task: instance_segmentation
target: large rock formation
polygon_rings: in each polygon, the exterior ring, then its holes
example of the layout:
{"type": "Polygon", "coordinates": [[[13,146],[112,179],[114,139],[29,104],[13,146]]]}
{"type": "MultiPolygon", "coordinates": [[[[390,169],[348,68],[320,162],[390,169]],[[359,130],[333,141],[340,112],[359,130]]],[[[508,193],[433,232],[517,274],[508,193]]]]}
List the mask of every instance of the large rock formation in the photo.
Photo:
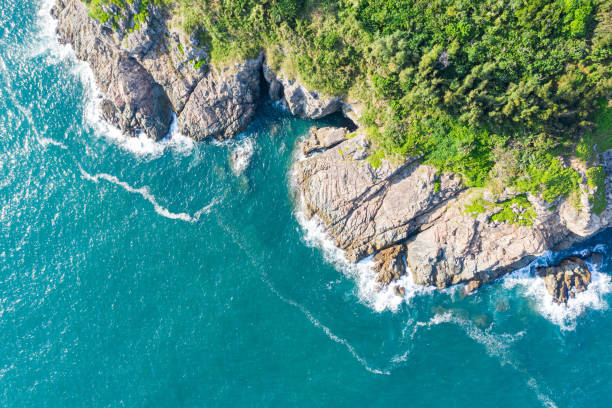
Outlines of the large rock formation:
{"type": "Polygon", "coordinates": [[[58,19],[58,32],[60,41],[71,44],[77,57],[87,62],[92,68],[98,85],[106,97],[102,105],[105,117],[128,134],[133,135],[141,130],[154,139],[160,139],[168,132],[172,119],[171,104],[162,87],[157,84],[149,72],[134,58],[115,47],[112,32],[89,17],[85,5],[78,0],[58,0],[51,13],[58,19]]]}
{"type": "Polygon", "coordinates": [[[564,304],[577,293],[584,292],[591,281],[591,274],[586,263],[581,259],[577,257],[570,257],[563,260],[559,265],[538,269],[538,275],[543,278],[548,292],[553,298],[554,302],[564,304]]]}
{"type": "Polygon", "coordinates": [[[212,71],[196,87],[179,118],[179,130],[184,134],[198,140],[209,137],[231,137],[243,130],[250,122],[255,112],[259,97],[261,57],[256,60],[248,61],[242,64],[237,64],[233,67],[222,72],[212,71]]]}
{"type": "Polygon", "coordinates": [[[170,28],[164,11],[150,2],[139,0],[128,2],[121,8],[113,4],[106,6],[105,11],[113,17],[103,24],[89,17],[86,5],[78,0],[58,0],[51,13],[59,21],[57,30],[60,41],[71,44],[77,57],[90,65],[97,83],[105,97],[101,107],[104,117],[128,135],[134,135],[140,130],[157,141],[168,133],[174,112],[178,117],[180,131],[197,140],[209,137],[231,137],[243,130],[252,118],[259,94],[262,58],[244,63],[222,71],[208,70],[206,50],[198,44],[197,35],[187,39],[181,32],[170,28]],[[136,24],[134,18],[144,7],[147,12],[139,14],[145,18],[136,24]]]}
{"type": "MultiPolygon", "coordinates": [[[[380,163],[366,158],[368,145],[364,135],[358,135],[326,149],[320,142],[319,131],[313,131],[302,147],[309,156],[295,164],[294,169],[300,201],[308,217],[319,216],[338,246],[346,251],[347,258],[354,262],[374,253],[380,282],[387,283],[394,281],[405,272],[403,257],[417,284],[442,286],[469,282],[470,291],[503,274],[524,266],[549,249],[563,249],[612,224],[612,209],[610,205],[600,216],[590,211],[587,185],[582,185],[583,204],[579,210],[572,200],[561,199],[551,205],[534,196],[527,196],[530,207],[530,222],[522,222],[527,215],[516,204],[508,205],[516,214],[516,221],[492,221],[492,215],[500,212],[504,203],[516,196],[508,190],[496,200],[490,197],[491,205],[479,214],[470,214],[466,209],[477,198],[486,192],[464,189],[458,176],[438,172],[431,166],[420,164],[418,159],[412,158],[400,163],[384,159],[380,163]],[[317,145],[317,150],[308,147],[317,145]]],[[[612,202],[612,177],[607,178],[608,203],[612,202]]],[[[602,155],[604,169],[612,167],[606,160],[612,155],[602,155]]]]}
{"type": "Polygon", "coordinates": [[[302,153],[306,156],[317,150],[328,149],[340,143],[345,140],[347,133],[347,129],[343,128],[329,127],[320,128],[312,127],[309,132],[309,137],[302,145],[302,153]]]}
{"type": "Polygon", "coordinates": [[[419,164],[414,159],[400,164],[385,160],[378,166],[373,166],[366,160],[368,144],[364,135],[360,134],[342,143],[295,164],[295,173],[302,201],[308,216],[317,215],[323,220],[339,247],[347,251],[348,258],[354,261],[406,239],[414,233],[433,210],[457,194],[462,188],[459,178],[451,174],[439,174],[433,167],[419,164]]]}

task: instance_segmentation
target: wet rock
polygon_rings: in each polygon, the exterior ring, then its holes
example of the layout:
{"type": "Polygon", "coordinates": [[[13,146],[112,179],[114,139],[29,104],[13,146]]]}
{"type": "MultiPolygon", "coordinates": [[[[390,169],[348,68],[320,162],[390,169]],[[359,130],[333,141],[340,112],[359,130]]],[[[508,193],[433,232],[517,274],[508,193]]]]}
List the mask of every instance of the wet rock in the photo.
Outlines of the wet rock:
{"type": "Polygon", "coordinates": [[[309,132],[309,136],[307,140],[302,143],[302,153],[306,156],[317,150],[328,149],[344,141],[347,133],[347,128],[327,127],[320,128],[312,127],[309,132]]]}
{"type": "Polygon", "coordinates": [[[406,273],[403,261],[404,248],[403,245],[395,245],[395,246],[385,249],[377,253],[374,257],[375,264],[374,269],[377,273],[376,282],[382,283],[386,285],[399,279],[399,278],[406,273]]]}
{"type": "Polygon", "coordinates": [[[548,292],[553,298],[554,302],[564,304],[577,293],[585,291],[591,281],[591,274],[584,260],[577,257],[570,257],[563,260],[559,265],[545,268],[539,268],[537,272],[539,276],[543,278],[548,292]]]}
{"type": "Polygon", "coordinates": [[[404,297],[405,293],[405,288],[399,285],[397,285],[394,287],[394,291],[395,295],[402,297],[404,297]]]}
{"type": "Polygon", "coordinates": [[[465,288],[465,292],[468,294],[470,294],[472,293],[479,288],[482,284],[481,280],[475,279],[468,282],[465,288]]]}

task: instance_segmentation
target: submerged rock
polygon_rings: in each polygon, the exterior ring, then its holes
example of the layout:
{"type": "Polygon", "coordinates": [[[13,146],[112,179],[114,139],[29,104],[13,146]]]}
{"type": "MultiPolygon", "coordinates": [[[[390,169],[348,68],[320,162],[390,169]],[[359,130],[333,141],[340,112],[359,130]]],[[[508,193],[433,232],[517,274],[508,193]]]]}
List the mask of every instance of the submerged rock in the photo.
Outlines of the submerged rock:
{"type": "Polygon", "coordinates": [[[250,164],[251,159],[254,153],[254,148],[252,140],[248,138],[241,142],[231,153],[230,156],[230,165],[235,175],[240,175],[247,169],[250,164]]]}
{"type": "Polygon", "coordinates": [[[555,266],[537,269],[538,275],[543,278],[548,292],[553,298],[554,302],[566,304],[570,297],[574,297],[576,293],[584,292],[591,281],[591,274],[586,263],[581,259],[577,257],[568,257],[562,261],[559,265],[555,266]]]}

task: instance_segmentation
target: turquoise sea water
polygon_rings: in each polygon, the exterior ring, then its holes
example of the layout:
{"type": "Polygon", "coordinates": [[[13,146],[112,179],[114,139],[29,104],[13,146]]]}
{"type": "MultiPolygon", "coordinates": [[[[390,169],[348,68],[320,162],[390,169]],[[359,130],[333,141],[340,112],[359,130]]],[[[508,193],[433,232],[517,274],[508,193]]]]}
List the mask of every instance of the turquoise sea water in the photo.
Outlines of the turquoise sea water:
{"type": "MultiPolygon", "coordinates": [[[[313,123],[287,116],[275,106],[262,106],[255,121],[237,142],[196,144],[176,135],[158,144],[122,138],[96,119],[95,96],[88,70],[54,41],[47,3],[0,0],[0,407],[201,407],[207,406],[393,407],[612,407],[612,326],[610,268],[606,265],[594,274],[595,283],[566,309],[552,305],[528,269],[486,287],[466,299],[459,290],[441,292],[409,290],[405,303],[386,293],[375,293],[370,278],[343,264],[312,225],[302,226],[292,201],[290,175],[295,145],[313,123]],[[254,151],[248,170],[236,177],[228,159],[233,150],[250,148],[254,151]]],[[[612,233],[605,232],[569,252],[595,248],[608,252],[612,233]]]]}

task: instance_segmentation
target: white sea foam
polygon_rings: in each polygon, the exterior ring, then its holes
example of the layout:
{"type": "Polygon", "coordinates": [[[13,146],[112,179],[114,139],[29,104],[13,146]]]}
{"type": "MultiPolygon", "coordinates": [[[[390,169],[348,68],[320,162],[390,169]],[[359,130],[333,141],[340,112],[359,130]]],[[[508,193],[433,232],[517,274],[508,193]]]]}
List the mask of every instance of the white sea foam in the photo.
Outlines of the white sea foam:
{"type": "Polygon", "coordinates": [[[53,139],[44,137],[40,137],[38,140],[43,147],[52,146],[60,147],[62,149],[67,149],[67,146],[61,142],[57,141],[53,139]]]}
{"type": "Polygon", "coordinates": [[[36,41],[31,42],[30,57],[46,56],[49,63],[57,63],[70,57],[74,57],[74,53],[69,45],[60,44],[56,35],[57,24],[57,20],[51,16],[51,10],[55,4],[55,0],[43,0],[37,12],[37,21],[38,29],[36,41]]]}
{"type": "Polygon", "coordinates": [[[149,188],[146,186],[138,188],[132,187],[127,183],[120,180],[115,176],[104,173],[100,173],[92,175],[79,167],[82,174],[86,179],[97,183],[101,180],[104,180],[118,186],[131,193],[137,194],[152,204],[156,213],[167,218],[181,220],[187,222],[194,223],[198,221],[202,215],[210,213],[211,209],[217,204],[219,200],[215,198],[207,205],[192,215],[185,212],[175,213],[160,205],[155,197],[150,192],[149,188]]]}
{"type": "Polygon", "coordinates": [[[320,219],[314,216],[308,220],[302,211],[296,211],[296,217],[304,232],[303,239],[307,245],[321,249],[325,260],[333,265],[347,276],[356,281],[359,299],[379,313],[385,310],[397,311],[402,302],[410,303],[412,299],[419,295],[433,293],[434,289],[430,287],[425,287],[414,283],[410,270],[406,267],[407,273],[391,285],[382,285],[376,281],[376,274],[373,269],[374,263],[371,256],[357,263],[353,263],[348,261],[343,250],[336,246],[329,235],[320,219]],[[403,297],[396,295],[394,291],[395,284],[405,288],[405,293],[403,297]]]}
{"type": "MultiPolygon", "coordinates": [[[[606,310],[609,306],[605,298],[612,290],[612,277],[600,271],[598,265],[588,264],[592,280],[585,291],[575,294],[575,297],[569,299],[566,305],[555,303],[547,290],[543,279],[533,275],[533,270],[538,266],[544,266],[552,263],[551,253],[547,253],[532,264],[509,275],[503,279],[504,287],[510,289],[518,287],[525,295],[535,300],[536,310],[544,317],[564,330],[575,330],[579,318],[588,310],[606,310]]],[[[593,251],[606,253],[606,248],[602,246],[596,246],[593,251]]],[[[576,255],[585,255],[591,251],[587,249],[576,255]]]]}
{"type": "Polygon", "coordinates": [[[250,164],[252,157],[254,153],[254,143],[252,137],[246,137],[241,140],[237,142],[235,142],[235,146],[230,155],[230,164],[233,171],[235,175],[240,175],[247,169],[250,164]]]}
{"type": "Polygon", "coordinates": [[[520,331],[514,334],[504,333],[499,334],[493,331],[493,326],[483,329],[477,327],[473,321],[457,316],[452,311],[436,314],[426,322],[417,322],[415,328],[430,328],[442,324],[453,324],[461,328],[468,337],[484,347],[488,355],[492,357],[497,358],[502,366],[507,366],[528,377],[526,384],[536,395],[536,396],[544,408],[557,408],[557,406],[551,398],[542,391],[535,378],[524,369],[520,365],[513,357],[510,349],[511,345],[524,337],[526,333],[525,331],[520,331]]]}
{"type": "Polygon", "coordinates": [[[57,21],[49,14],[55,0],[44,0],[38,12],[39,37],[32,50],[32,57],[46,55],[51,63],[70,62],[72,74],[78,77],[83,84],[85,90],[84,101],[84,122],[93,129],[95,134],[106,138],[122,148],[140,157],[152,159],[160,156],[168,149],[185,154],[191,153],[195,144],[193,140],[181,134],[177,128],[177,120],[175,114],[168,134],[161,140],[157,142],[140,133],[135,138],[124,135],[121,130],[107,122],[102,116],[100,105],[103,95],[96,82],[93,72],[88,64],[77,59],[73,49],[69,44],[64,45],[58,42],[56,33],[57,21]]]}

